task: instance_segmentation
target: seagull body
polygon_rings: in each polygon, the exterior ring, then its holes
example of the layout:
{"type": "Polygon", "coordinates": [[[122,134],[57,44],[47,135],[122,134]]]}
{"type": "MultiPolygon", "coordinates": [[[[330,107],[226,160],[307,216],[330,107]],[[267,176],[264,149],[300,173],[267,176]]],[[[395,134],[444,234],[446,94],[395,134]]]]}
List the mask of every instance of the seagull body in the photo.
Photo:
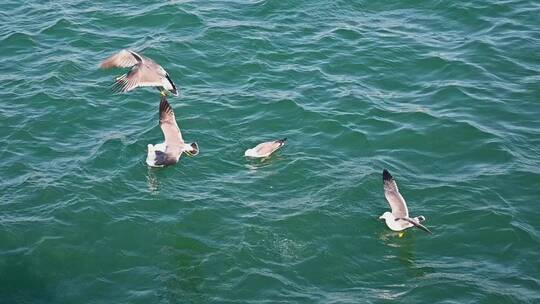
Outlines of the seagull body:
{"type": "Polygon", "coordinates": [[[383,171],[383,181],[385,197],[389,204],[392,211],[383,213],[379,218],[385,220],[387,226],[394,231],[402,231],[411,227],[416,227],[431,234],[431,231],[421,224],[425,220],[425,216],[418,216],[410,219],[406,202],[399,191],[396,183],[391,174],[385,169],[383,171]]]}
{"type": "Polygon", "coordinates": [[[106,59],[100,64],[100,68],[109,68],[113,67],[126,68],[131,67],[129,72],[116,78],[114,83],[113,90],[117,91],[126,92],[130,91],[138,87],[158,87],[161,92],[168,91],[177,97],[178,93],[175,85],[165,70],[151,59],[142,56],[131,50],[121,50],[121,51],[113,55],[106,59]]]}
{"type": "Polygon", "coordinates": [[[199,153],[199,149],[197,143],[185,143],[179,128],[177,124],[173,110],[167,101],[166,96],[162,96],[159,108],[159,124],[165,137],[165,142],[156,145],[148,144],[148,152],[146,162],[150,167],[162,167],[174,164],[178,162],[182,153],[185,153],[191,156],[197,155],[199,153]]]}
{"type": "Polygon", "coordinates": [[[248,157],[252,157],[261,158],[270,156],[272,153],[279,149],[284,145],[287,138],[286,138],[278,140],[261,143],[254,147],[255,148],[247,149],[245,152],[244,156],[248,157]]]}

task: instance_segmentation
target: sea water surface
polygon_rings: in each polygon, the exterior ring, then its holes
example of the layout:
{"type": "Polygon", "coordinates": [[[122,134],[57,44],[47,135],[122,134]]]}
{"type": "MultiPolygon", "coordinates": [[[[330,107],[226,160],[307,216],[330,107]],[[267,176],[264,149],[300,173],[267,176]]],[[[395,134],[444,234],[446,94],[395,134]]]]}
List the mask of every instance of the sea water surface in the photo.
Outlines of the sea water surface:
{"type": "Polygon", "coordinates": [[[536,1],[282,1],[3,1],[0,9],[0,303],[540,303],[540,4],[536,1]],[[158,124],[159,93],[154,89],[138,89],[125,94],[111,94],[112,79],[124,70],[98,70],[99,61],[126,47],[156,60],[168,71],[180,90],[180,97],[169,97],[185,139],[198,142],[202,153],[195,157],[183,157],[177,166],[152,170],[145,165],[146,145],[164,140],[158,124]],[[381,172],[385,167],[394,175],[413,215],[424,215],[433,235],[410,229],[401,238],[377,219],[388,207],[382,191],[381,172]],[[244,159],[243,152],[261,141],[287,137],[287,146],[267,160],[244,159]]]}

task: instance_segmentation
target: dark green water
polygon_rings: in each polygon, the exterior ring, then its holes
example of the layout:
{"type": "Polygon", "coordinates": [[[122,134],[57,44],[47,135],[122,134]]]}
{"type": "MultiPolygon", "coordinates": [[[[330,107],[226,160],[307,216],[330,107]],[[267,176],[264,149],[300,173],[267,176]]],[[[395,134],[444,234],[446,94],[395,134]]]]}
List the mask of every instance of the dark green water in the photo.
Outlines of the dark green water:
{"type": "Polygon", "coordinates": [[[0,303],[536,303],[540,303],[540,123],[540,4],[536,1],[474,1],[470,4],[451,1],[103,1],[7,1],[0,2],[0,303]],[[187,141],[199,141],[200,156],[182,159],[178,166],[150,170],[144,163],[147,144],[163,141],[157,122],[159,97],[155,89],[139,89],[127,94],[110,94],[110,83],[122,70],[97,70],[98,61],[123,48],[132,48],[164,65],[180,89],[180,96],[170,100],[187,141]],[[401,239],[376,218],[388,209],[382,190],[381,169],[388,168],[396,178],[413,216],[423,214],[434,235],[411,229],[401,239]],[[243,151],[261,141],[288,136],[286,148],[266,161],[244,159],[243,151]]]}

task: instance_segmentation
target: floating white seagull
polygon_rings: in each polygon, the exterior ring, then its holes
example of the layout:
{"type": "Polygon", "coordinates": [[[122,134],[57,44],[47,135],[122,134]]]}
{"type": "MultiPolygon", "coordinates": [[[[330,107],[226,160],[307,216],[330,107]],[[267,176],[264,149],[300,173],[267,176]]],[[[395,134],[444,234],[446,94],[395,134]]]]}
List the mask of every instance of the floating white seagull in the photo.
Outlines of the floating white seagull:
{"type": "Polygon", "coordinates": [[[272,141],[261,143],[254,147],[255,148],[247,149],[245,152],[244,156],[251,157],[256,157],[258,158],[267,157],[280,148],[284,145],[287,138],[283,138],[283,139],[272,141]]]}
{"type": "Polygon", "coordinates": [[[148,86],[153,87],[157,87],[163,95],[168,91],[177,97],[178,93],[175,85],[165,70],[151,59],[142,56],[131,50],[121,50],[121,51],[104,60],[100,65],[101,68],[106,68],[117,67],[126,68],[131,67],[131,70],[127,73],[120,76],[115,79],[115,83],[113,87],[114,91],[128,92],[138,87],[143,87],[148,86]]]}
{"type": "Polygon", "coordinates": [[[431,234],[432,232],[420,223],[426,220],[424,216],[418,216],[413,218],[409,218],[408,208],[407,207],[406,202],[399,191],[396,183],[391,174],[384,168],[383,173],[384,194],[386,199],[390,205],[392,212],[385,212],[378,218],[385,220],[387,226],[394,231],[401,231],[414,226],[422,230],[431,234]]]}
{"type": "Polygon", "coordinates": [[[190,156],[195,156],[200,152],[197,143],[185,143],[179,128],[177,124],[173,110],[167,101],[166,96],[162,96],[159,108],[159,124],[164,135],[165,141],[164,143],[154,145],[148,144],[148,152],[146,162],[150,167],[162,167],[174,164],[178,162],[182,153],[184,152],[190,156]]]}

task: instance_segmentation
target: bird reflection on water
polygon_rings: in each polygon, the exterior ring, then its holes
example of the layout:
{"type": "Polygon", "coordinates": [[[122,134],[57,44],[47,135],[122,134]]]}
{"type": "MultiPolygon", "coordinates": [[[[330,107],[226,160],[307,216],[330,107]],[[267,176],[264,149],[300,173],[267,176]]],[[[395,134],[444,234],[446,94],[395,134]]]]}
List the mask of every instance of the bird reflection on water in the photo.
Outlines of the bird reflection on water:
{"type": "Polygon", "coordinates": [[[433,272],[430,267],[420,266],[415,254],[417,249],[416,246],[416,236],[414,233],[400,232],[391,232],[385,231],[379,235],[379,239],[386,245],[393,248],[391,253],[383,256],[383,260],[393,261],[397,261],[402,265],[406,272],[407,277],[419,279],[426,277],[427,274],[433,272]]]}
{"type": "Polygon", "coordinates": [[[271,165],[274,162],[281,161],[285,157],[277,155],[273,155],[275,156],[271,156],[262,158],[255,158],[247,159],[247,161],[245,165],[246,168],[252,171],[255,171],[271,165]]]}
{"type": "Polygon", "coordinates": [[[154,194],[158,194],[159,192],[159,182],[155,173],[154,170],[151,169],[151,167],[148,167],[148,173],[146,176],[148,184],[148,189],[150,193],[154,194]]]}

